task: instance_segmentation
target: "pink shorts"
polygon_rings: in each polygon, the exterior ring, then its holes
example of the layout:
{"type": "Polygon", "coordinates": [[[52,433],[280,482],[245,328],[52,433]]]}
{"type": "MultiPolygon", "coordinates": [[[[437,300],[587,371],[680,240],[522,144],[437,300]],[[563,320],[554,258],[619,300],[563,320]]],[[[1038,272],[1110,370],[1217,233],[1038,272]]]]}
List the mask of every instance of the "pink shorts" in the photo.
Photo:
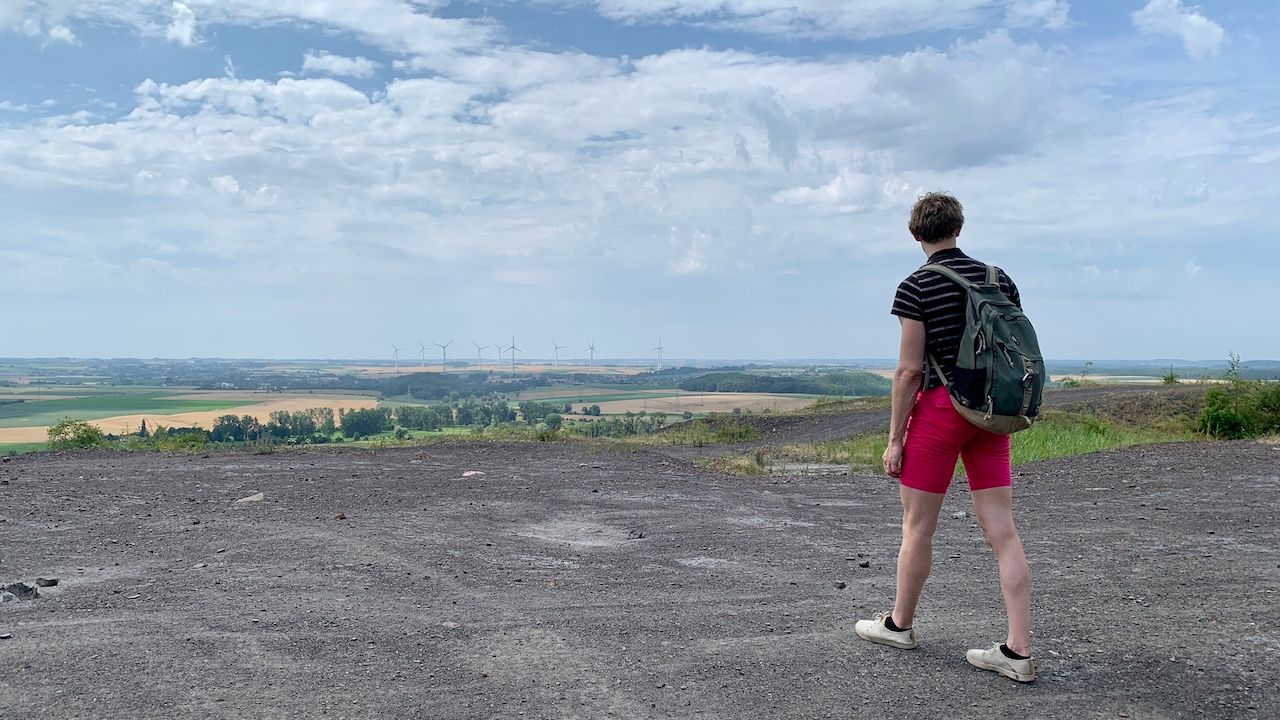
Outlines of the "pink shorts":
{"type": "Polygon", "coordinates": [[[902,485],[929,493],[944,494],[950,485],[958,458],[962,458],[970,490],[980,490],[1011,485],[1010,452],[1010,437],[982,430],[966,420],[954,409],[946,388],[940,386],[917,394],[916,402],[909,418],[904,443],[903,463],[900,481],[902,485]]]}

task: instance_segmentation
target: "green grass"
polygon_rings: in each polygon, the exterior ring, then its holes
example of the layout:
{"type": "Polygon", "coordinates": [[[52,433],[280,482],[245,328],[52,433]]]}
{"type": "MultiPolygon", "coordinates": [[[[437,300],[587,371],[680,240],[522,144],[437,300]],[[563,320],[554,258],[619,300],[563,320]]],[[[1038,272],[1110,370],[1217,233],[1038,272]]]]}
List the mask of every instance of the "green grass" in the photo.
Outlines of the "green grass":
{"type": "MultiPolygon", "coordinates": [[[[1068,457],[1142,444],[1191,440],[1197,437],[1187,423],[1172,419],[1155,421],[1142,425],[1131,425],[1099,419],[1088,415],[1049,411],[1031,428],[1011,436],[1011,462],[1015,465],[1062,457],[1068,457]]],[[[848,440],[787,445],[775,452],[778,460],[852,465],[861,469],[878,469],[887,443],[887,434],[856,436],[848,440]]]]}
{"type": "Polygon", "coordinates": [[[748,425],[735,422],[709,422],[705,420],[693,420],[693,421],[672,426],[660,432],[626,438],[625,441],[639,444],[658,445],[672,445],[701,447],[709,445],[746,442],[758,439],[760,435],[759,431],[748,425]]]}
{"type": "Polygon", "coordinates": [[[81,420],[96,420],[121,415],[141,414],[167,415],[186,412],[217,411],[246,405],[244,400],[183,400],[161,399],[167,396],[188,391],[177,389],[153,389],[143,392],[132,391],[115,394],[105,394],[59,400],[42,400],[32,399],[22,403],[0,405],[0,427],[50,426],[66,416],[81,420]]]}
{"type": "Polygon", "coordinates": [[[0,456],[10,455],[10,453],[21,454],[45,449],[46,443],[0,443],[0,456]]]}

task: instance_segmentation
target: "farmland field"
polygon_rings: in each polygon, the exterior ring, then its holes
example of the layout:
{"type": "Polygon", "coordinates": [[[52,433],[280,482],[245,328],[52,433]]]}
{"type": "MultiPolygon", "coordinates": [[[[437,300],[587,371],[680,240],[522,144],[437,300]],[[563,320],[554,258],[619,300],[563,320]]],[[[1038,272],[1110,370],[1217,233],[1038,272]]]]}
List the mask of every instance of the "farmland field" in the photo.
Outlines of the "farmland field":
{"type": "Polygon", "coordinates": [[[252,415],[263,421],[275,410],[295,411],[321,407],[357,409],[376,406],[376,398],[366,394],[259,393],[239,391],[198,391],[176,388],[121,388],[121,393],[106,393],[100,388],[81,397],[68,397],[86,389],[74,386],[51,387],[49,395],[60,398],[47,400],[24,393],[27,402],[0,405],[0,446],[21,443],[41,443],[47,438],[47,428],[65,417],[91,422],[107,433],[124,433],[137,431],[144,419],[151,425],[211,427],[218,417],[225,414],[252,415]]]}

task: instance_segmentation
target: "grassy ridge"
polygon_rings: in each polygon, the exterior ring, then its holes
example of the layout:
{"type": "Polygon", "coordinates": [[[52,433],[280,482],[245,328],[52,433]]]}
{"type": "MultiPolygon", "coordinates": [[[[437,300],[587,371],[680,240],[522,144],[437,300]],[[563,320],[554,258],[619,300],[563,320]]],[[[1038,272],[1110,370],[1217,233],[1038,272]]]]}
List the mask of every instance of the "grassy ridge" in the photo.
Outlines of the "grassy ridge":
{"type": "MultiPolygon", "coordinates": [[[[1073,456],[1142,444],[1191,440],[1198,437],[1185,419],[1159,419],[1140,424],[1101,419],[1090,415],[1049,410],[1032,428],[1011,436],[1011,462],[1015,465],[1049,459],[1073,456]]],[[[861,470],[878,470],[887,444],[887,434],[857,436],[848,440],[786,445],[769,452],[764,464],[774,461],[846,464],[861,470]]],[[[963,472],[958,464],[957,473],[963,472]]]]}

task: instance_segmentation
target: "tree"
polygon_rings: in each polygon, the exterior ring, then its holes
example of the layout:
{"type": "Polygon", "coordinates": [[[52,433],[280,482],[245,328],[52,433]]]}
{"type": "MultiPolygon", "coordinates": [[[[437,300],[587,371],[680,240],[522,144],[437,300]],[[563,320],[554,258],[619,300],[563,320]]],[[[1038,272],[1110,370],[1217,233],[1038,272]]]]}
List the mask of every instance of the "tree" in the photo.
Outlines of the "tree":
{"type": "Polygon", "coordinates": [[[55,450],[93,447],[103,445],[105,440],[102,431],[98,428],[88,423],[70,418],[65,418],[47,430],[48,447],[55,450]]]}
{"type": "Polygon", "coordinates": [[[1180,383],[1179,376],[1175,373],[1172,365],[1171,364],[1168,371],[1162,378],[1162,383],[1166,385],[1175,385],[1180,383]]]}
{"type": "Polygon", "coordinates": [[[563,419],[561,415],[557,413],[549,413],[544,417],[544,421],[548,429],[552,431],[559,430],[563,423],[563,419]]]}

